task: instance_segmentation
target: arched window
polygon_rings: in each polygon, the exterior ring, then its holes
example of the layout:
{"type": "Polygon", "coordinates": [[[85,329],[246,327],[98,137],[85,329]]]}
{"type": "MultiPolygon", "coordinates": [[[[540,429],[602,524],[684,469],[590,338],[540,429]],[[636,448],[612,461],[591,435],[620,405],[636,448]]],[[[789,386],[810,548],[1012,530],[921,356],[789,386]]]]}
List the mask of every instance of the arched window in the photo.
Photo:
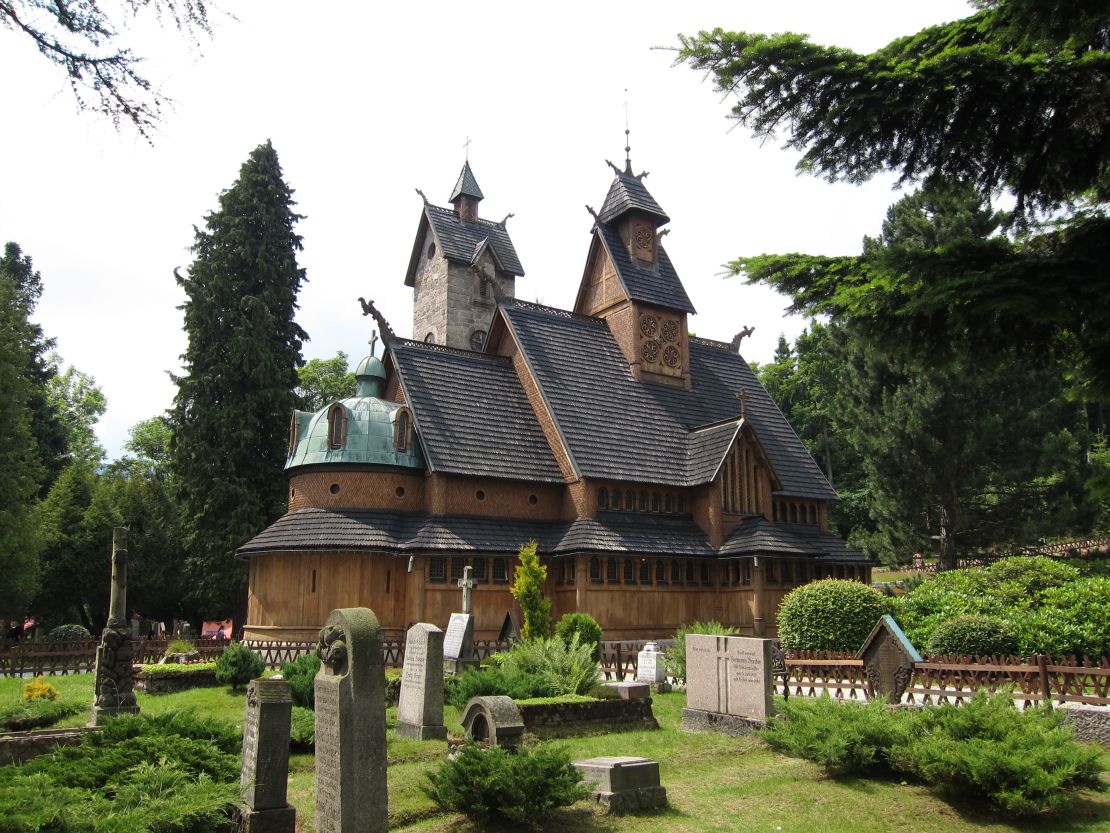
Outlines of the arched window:
{"type": "Polygon", "coordinates": [[[684,494],[679,494],[677,501],[677,512],[681,514],[686,514],[686,499],[684,494]]]}
{"type": "Polygon", "coordinates": [[[648,511],[648,496],[646,491],[640,491],[639,496],[639,510],[644,512],[648,511]]]}
{"type": "Polygon", "coordinates": [[[470,340],[470,349],[475,352],[479,352],[484,348],[486,337],[486,332],[480,329],[476,329],[471,333],[470,340]]]}
{"type": "Polygon", "coordinates": [[[328,413],[328,442],[329,448],[336,449],[341,448],[345,445],[347,430],[347,417],[346,410],[342,404],[334,403],[328,413]]]}
{"type": "Polygon", "coordinates": [[[632,559],[625,559],[623,566],[623,583],[628,584],[632,584],[636,583],[635,565],[632,559]]]}
{"type": "Polygon", "coordinates": [[[628,511],[635,511],[636,507],[635,493],[631,490],[626,490],[625,495],[625,509],[628,511]]]}
{"type": "Polygon", "coordinates": [[[681,562],[676,559],[671,561],[671,584],[677,585],[682,583],[681,562]]]}
{"type": "Polygon", "coordinates": [[[656,560],[655,577],[655,584],[667,584],[667,574],[666,563],[663,559],[656,560]]]}
{"type": "Polygon", "coordinates": [[[695,567],[693,560],[687,558],[686,562],[685,579],[686,584],[691,585],[696,584],[695,567]]]}
{"type": "Polygon", "coordinates": [[[651,585],[652,581],[652,576],[651,563],[645,559],[641,559],[639,571],[639,583],[651,585]]]}
{"type": "Polygon", "coordinates": [[[768,582],[777,582],[776,562],[771,559],[767,559],[766,562],[765,577],[768,582]]]}
{"type": "Polygon", "coordinates": [[[782,562],[782,580],[784,585],[792,584],[794,580],[794,562],[790,560],[786,560],[782,562]]]}
{"type": "Polygon", "coordinates": [[[614,489],[611,496],[612,502],[611,508],[615,510],[621,510],[621,491],[618,489],[614,489]]]}
{"type": "Polygon", "coordinates": [[[425,336],[423,340],[426,343],[435,343],[435,335],[433,331],[429,331],[425,336]]]}
{"type": "Polygon", "coordinates": [[[619,580],[617,562],[615,558],[608,558],[606,566],[606,579],[608,583],[618,583],[619,580]]]}
{"type": "Polygon", "coordinates": [[[661,511],[661,496],[659,492],[653,492],[651,499],[651,511],[657,513],[661,511]]]}
{"type": "Polygon", "coordinates": [[[291,419],[289,444],[288,449],[288,456],[292,456],[295,452],[299,436],[299,422],[296,411],[293,411],[291,419]]]}
{"type": "Polygon", "coordinates": [[[790,503],[790,523],[798,523],[798,508],[796,503],[790,503]]]}
{"type": "Polygon", "coordinates": [[[600,558],[592,557],[589,563],[589,578],[592,583],[600,583],[602,582],[600,558]]]}
{"type": "Polygon", "coordinates": [[[673,499],[671,494],[667,493],[664,498],[664,512],[668,513],[672,513],[673,509],[673,499]]]}
{"type": "Polygon", "coordinates": [[[598,489],[597,496],[597,509],[609,509],[609,494],[606,488],[603,487],[598,489]]]}
{"type": "Polygon", "coordinates": [[[575,557],[564,558],[563,569],[564,582],[567,584],[574,584],[576,579],[576,561],[575,557]]]}
{"type": "Polygon", "coordinates": [[[409,411],[405,408],[400,408],[397,413],[394,422],[394,433],[393,442],[396,450],[402,452],[406,452],[410,449],[411,433],[411,416],[409,411]]]}
{"type": "Polygon", "coordinates": [[[707,586],[712,584],[710,566],[708,561],[702,561],[700,570],[701,576],[701,584],[707,586]]]}
{"type": "Polygon", "coordinates": [[[817,514],[817,508],[815,504],[809,504],[809,523],[815,525],[818,523],[817,514]]]}

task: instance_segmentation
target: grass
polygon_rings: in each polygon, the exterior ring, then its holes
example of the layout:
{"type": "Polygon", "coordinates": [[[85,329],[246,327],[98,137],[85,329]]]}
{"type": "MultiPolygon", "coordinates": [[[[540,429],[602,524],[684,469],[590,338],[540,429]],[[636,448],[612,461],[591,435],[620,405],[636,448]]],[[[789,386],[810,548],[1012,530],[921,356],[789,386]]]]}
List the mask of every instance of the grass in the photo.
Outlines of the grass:
{"type": "MultiPolygon", "coordinates": [[[[676,692],[654,696],[653,708],[662,730],[644,730],[555,741],[577,758],[607,755],[637,755],[658,761],[671,806],[663,813],[613,817],[598,816],[586,802],[556,814],[541,829],[547,833],[695,833],[708,830],[747,833],[912,833],[941,830],[958,833],[1110,833],[1110,794],[1080,793],[1067,811],[1056,816],[1017,823],[1004,821],[989,812],[972,807],[954,807],[934,797],[923,786],[860,778],[828,779],[817,765],[773,753],[758,739],[682,732],[680,726],[685,694],[676,692]]],[[[443,759],[446,743],[395,738],[396,709],[387,710],[387,726],[390,829],[424,833],[478,833],[479,829],[458,815],[441,813],[421,791],[425,773],[443,759]]],[[[194,689],[166,695],[139,694],[140,708],[147,713],[158,713],[185,708],[241,728],[245,694],[223,687],[194,689]]],[[[290,758],[289,801],[297,808],[297,833],[314,833],[314,760],[312,754],[294,754],[290,758]]],[[[92,703],[92,675],[51,678],[63,698],[92,703]]],[[[19,680],[0,679],[0,704],[19,698],[19,680]]],[[[447,706],[444,719],[450,733],[460,736],[459,710],[447,706]]],[[[79,725],[88,719],[84,711],[69,725],[79,725]]],[[[1103,759],[1110,769],[1110,750],[1103,759]]]]}

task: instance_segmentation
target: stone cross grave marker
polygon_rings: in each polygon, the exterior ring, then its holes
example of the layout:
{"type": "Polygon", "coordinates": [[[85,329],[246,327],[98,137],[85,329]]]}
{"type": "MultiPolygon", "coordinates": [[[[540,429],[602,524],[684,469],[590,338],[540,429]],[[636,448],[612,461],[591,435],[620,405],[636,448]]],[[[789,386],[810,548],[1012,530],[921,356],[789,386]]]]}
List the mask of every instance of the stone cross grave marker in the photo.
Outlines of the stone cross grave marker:
{"type": "Polygon", "coordinates": [[[101,718],[126,713],[138,713],[139,709],[133,689],[133,646],[130,623],[126,616],[127,556],[127,528],[117,527],[112,530],[112,574],[109,617],[96,654],[94,701],[92,712],[93,724],[100,722],[101,718]]]}
{"type": "Polygon", "coordinates": [[[378,620],[371,610],[364,608],[333,609],[320,635],[316,651],[323,663],[314,680],[315,717],[316,833],[384,833],[388,830],[386,764],[386,739],[383,660],[378,620]]]}
{"type": "Polygon", "coordinates": [[[464,567],[464,574],[462,579],[458,580],[457,584],[462,590],[462,612],[465,614],[471,614],[472,598],[472,592],[477,583],[472,576],[472,567],[468,565],[464,567]]]}
{"type": "Polygon", "coordinates": [[[465,566],[463,578],[458,581],[458,585],[462,590],[462,603],[463,611],[451,614],[443,644],[444,669],[451,674],[460,674],[468,668],[478,664],[473,647],[473,617],[471,613],[472,591],[476,583],[472,577],[472,567],[465,566]]]}
{"type": "Polygon", "coordinates": [[[288,765],[292,702],[291,685],[276,674],[273,678],[252,680],[248,686],[244,719],[241,780],[243,800],[240,830],[244,833],[295,833],[295,809],[287,804],[288,765]]]}
{"type": "Polygon", "coordinates": [[[443,681],[443,650],[444,632],[436,626],[425,623],[417,623],[408,629],[398,707],[396,732],[398,736],[420,739],[446,739],[446,729],[443,722],[444,692],[443,681]]]}
{"type": "Polygon", "coordinates": [[[883,615],[857,654],[857,659],[862,659],[871,695],[885,696],[887,703],[898,704],[910,681],[916,663],[922,662],[922,658],[891,615],[883,615]]]}
{"type": "Polygon", "coordinates": [[[694,634],[687,634],[687,709],[735,716],[763,723],[773,713],[772,700],[772,641],[765,639],[694,634]]]}

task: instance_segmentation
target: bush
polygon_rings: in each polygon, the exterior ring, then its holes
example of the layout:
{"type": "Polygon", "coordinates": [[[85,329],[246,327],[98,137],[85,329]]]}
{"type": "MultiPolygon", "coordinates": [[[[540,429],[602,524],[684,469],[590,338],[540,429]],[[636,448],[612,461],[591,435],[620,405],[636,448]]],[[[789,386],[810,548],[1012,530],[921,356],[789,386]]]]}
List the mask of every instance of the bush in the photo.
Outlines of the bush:
{"type": "Polygon", "coordinates": [[[588,794],[568,753],[556,747],[544,746],[531,751],[524,747],[512,755],[501,747],[483,748],[476,744],[464,745],[456,757],[444,761],[437,770],[428,773],[424,792],[441,808],[461,813],[478,822],[509,822],[532,825],[556,808],[573,804],[588,794]]]}
{"type": "Polygon", "coordinates": [[[775,720],[759,734],[775,751],[816,762],[832,775],[872,772],[889,769],[888,752],[906,736],[910,716],[908,712],[888,710],[883,702],[877,700],[867,704],[837,701],[825,694],[817,699],[791,698],[783,703],[775,720]]]}
{"type": "Polygon", "coordinates": [[[51,684],[46,682],[44,676],[39,676],[29,681],[22,686],[21,691],[21,699],[25,701],[47,700],[52,701],[57,699],[58,695],[57,689],[51,684]]]}
{"type": "Polygon", "coordinates": [[[519,554],[519,562],[510,592],[521,608],[523,619],[520,636],[526,641],[535,638],[545,638],[551,633],[551,613],[552,600],[543,595],[543,587],[547,577],[547,568],[541,564],[537,552],[537,541],[531,541],[521,547],[519,554]]]}
{"type": "Polygon", "coordinates": [[[1080,578],[1069,585],[1050,588],[1044,591],[1040,608],[1025,616],[1014,618],[1013,624],[1025,652],[1049,654],[1056,657],[1079,655],[1096,659],[1110,655],[1110,577],[1080,578]]]}
{"type": "Polygon", "coordinates": [[[215,678],[222,683],[230,683],[233,688],[240,688],[263,673],[266,667],[265,662],[261,656],[246,646],[240,643],[231,643],[225,648],[216,662],[215,669],[215,678]]]}
{"type": "Polygon", "coordinates": [[[164,653],[164,657],[168,657],[175,654],[189,654],[196,651],[196,645],[194,641],[187,639],[174,639],[169,642],[164,653]]]}
{"type": "Polygon", "coordinates": [[[160,663],[141,666],[141,675],[145,678],[184,674],[200,674],[210,672],[216,668],[217,661],[209,662],[179,663],[160,663]]]}
{"type": "Polygon", "coordinates": [[[1037,597],[1049,588],[1066,585],[1079,578],[1080,572],[1074,567],[1044,556],[1013,556],[998,560],[985,569],[986,581],[997,588],[1009,586],[1017,596],[1025,598],[1037,597]]]}
{"type": "Polygon", "coordinates": [[[47,699],[39,699],[30,701],[25,701],[0,709],[0,729],[7,731],[23,731],[50,726],[62,719],[81,711],[88,706],[47,699]]]}
{"type": "Polygon", "coordinates": [[[296,706],[309,709],[314,709],[314,683],[315,677],[321,666],[321,659],[314,653],[307,653],[301,655],[291,662],[286,662],[281,665],[280,671],[284,679],[290,683],[293,701],[296,706]]]}
{"type": "Polygon", "coordinates": [[[1100,751],[1077,743],[1064,723],[1063,711],[1017,711],[1010,694],[980,692],[961,707],[946,705],[921,710],[915,717],[913,736],[890,751],[895,768],[920,778],[946,797],[963,800],[984,798],[1010,816],[1024,816],[1057,809],[1065,803],[1069,792],[1081,788],[1102,789],[1100,751]]]}
{"type": "Polygon", "coordinates": [[[291,750],[301,752],[314,752],[315,738],[315,715],[311,709],[295,705],[292,709],[291,716],[290,745],[291,750]]]}
{"type": "Polygon", "coordinates": [[[668,672],[683,684],[686,680],[686,634],[735,635],[739,633],[738,629],[711,620],[706,622],[696,622],[680,627],[674,635],[674,644],[667,649],[665,660],[668,672]]]}
{"type": "Polygon", "coordinates": [[[555,631],[556,635],[569,645],[573,634],[578,634],[582,645],[592,645],[591,654],[595,663],[600,663],[602,658],[602,644],[603,632],[597,621],[589,614],[578,612],[566,614],[559,619],[555,631]]]}
{"type": "Polygon", "coordinates": [[[587,694],[596,686],[599,678],[599,669],[590,645],[579,643],[579,635],[574,633],[569,644],[558,637],[533,639],[518,643],[506,654],[499,657],[500,666],[505,672],[541,676],[550,690],[545,694],[587,694]]]}
{"type": "Polygon", "coordinates": [[[944,654],[977,657],[986,656],[1010,656],[1018,653],[1019,647],[1017,635],[1007,622],[998,618],[986,616],[961,616],[940,625],[934,630],[927,645],[927,651],[931,654],[944,654]]]}
{"type": "Polygon", "coordinates": [[[784,649],[811,651],[858,651],[880,617],[890,611],[890,602],[879,593],[868,586],[855,581],[836,579],[827,579],[804,585],[792,591],[783,599],[778,612],[778,636],[784,649]]]}
{"type": "Polygon", "coordinates": [[[445,700],[461,710],[472,697],[504,695],[516,700],[552,695],[551,689],[544,676],[499,668],[469,669],[445,689],[445,700]]]}
{"type": "Polygon", "coordinates": [[[87,640],[92,638],[91,632],[82,625],[78,624],[64,624],[51,629],[46,636],[49,641],[64,641],[87,640]]]}

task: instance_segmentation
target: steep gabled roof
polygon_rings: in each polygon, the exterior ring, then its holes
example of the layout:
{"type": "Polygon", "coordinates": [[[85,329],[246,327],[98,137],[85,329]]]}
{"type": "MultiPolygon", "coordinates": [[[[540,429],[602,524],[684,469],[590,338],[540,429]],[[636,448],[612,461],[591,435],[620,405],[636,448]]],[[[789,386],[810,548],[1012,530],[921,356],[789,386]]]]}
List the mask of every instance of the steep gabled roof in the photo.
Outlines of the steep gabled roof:
{"type": "Polygon", "coordinates": [[[502,224],[479,218],[473,221],[461,219],[452,208],[445,208],[426,203],[423,209],[405,280],[407,286],[414,286],[416,268],[419,262],[426,230],[431,226],[441,253],[449,261],[466,265],[475,264],[483,249],[482,244],[487,242],[504,272],[517,277],[525,275],[523,269],[506,227],[502,224]]]}
{"type": "Polygon", "coordinates": [[[459,196],[468,196],[477,200],[483,200],[484,196],[477,183],[468,161],[466,161],[460,173],[457,181],[452,191],[448,201],[453,203],[459,196]]]}
{"type": "Polygon", "coordinates": [[[703,482],[703,444],[714,445],[692,430],[738,417],[737,392],[746,393],[746,417],[780,482],[780,493],[832,500],[837,496],[778,408],[739,355],[731,352],[726,344],[690,338],[691,390],[636,380],[607,325],[603,320],[513,300],[500,306],[500,310],[551,410],[557,427],[566,444],[576,471],[582,476],[683,486],[703,482]],[[691,450],[690,436],[699,447],[691,450]]]}
{"type": "Polygon", "coordinates": [[[670,219],[644,185],[641,176],[636,176],[626,172],[618,172],[610,187],[598,216],[600,223],[611,223],[630,211],[640,211],[656,218],[660,225],[667,223],[670,219]]]}
{"type": "Polygon", "coordinates": [[[715,424],[696,428],[690,432],[687,441],[686,475],[688,482],[692,484],[709,483],[716,479],[725,457],[741,430],[743,421],[737,418],[715,424]]]}
{"type": "Polygon", "coordinates": [[[394,340],[390,345],[390,355],[409,405],[430,471],[548,482],[564,482],[510,360],[506,358],[407,340],[394,340]]]}
{"type": "Polygon", "coordinates": [[[632,257],[620,237],[615,227],[599,222],[595,227],[598,237],[612,261],[619,277],[630,299],[692,314],[696,312],[662,244],[656,246],[656,263],[644,263],[632,257]]]}

